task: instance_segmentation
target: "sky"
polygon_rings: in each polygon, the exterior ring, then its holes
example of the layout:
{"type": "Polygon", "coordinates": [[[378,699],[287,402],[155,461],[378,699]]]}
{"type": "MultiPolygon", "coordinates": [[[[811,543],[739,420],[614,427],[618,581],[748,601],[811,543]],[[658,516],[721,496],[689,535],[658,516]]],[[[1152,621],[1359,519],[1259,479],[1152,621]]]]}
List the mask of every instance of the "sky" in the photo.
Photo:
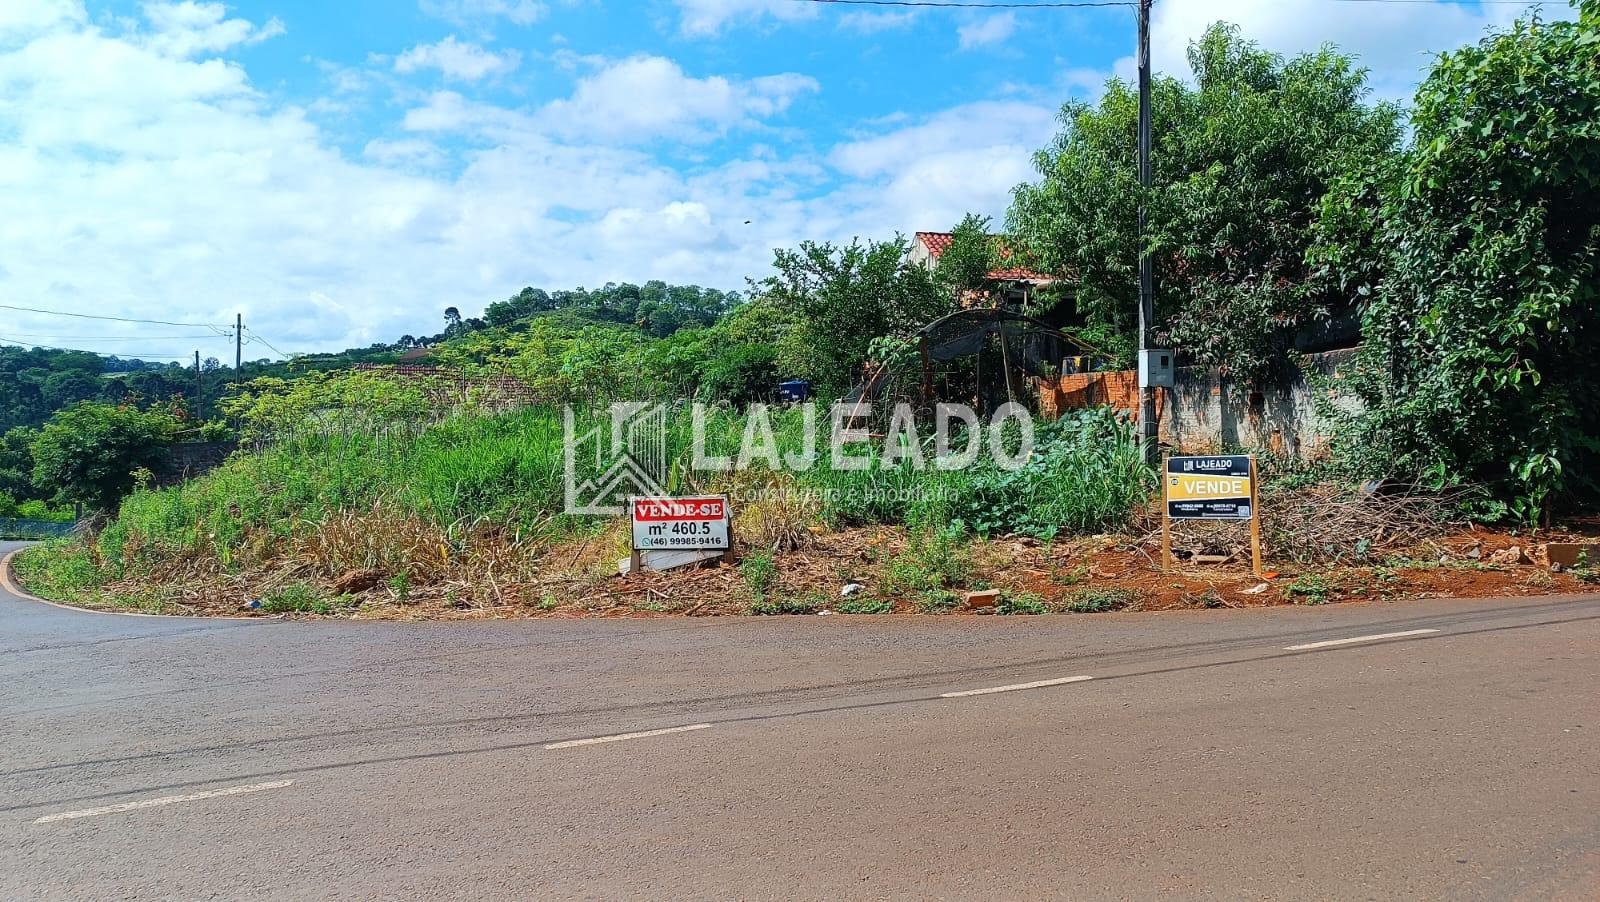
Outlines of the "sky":
{"type": "MultiPolygon", "coordinates": [[[[233,3],[7,0],[0,1],[0,305],[175,323],[156,325],[39,315],[0,307],[0,342],[81,348],[149,359],[232,355],[231,323],[243,314],[251,359],[364,345],[439,331],[446,306],[473,314],[529,285],[549,290],[655,279],[735,290],[769,271],[773,247],[947,229],[969,210],[1002,219],[1012,187],[1034,177],[1030,156],[1054,135],[1063,101],[1096,99],[1107,77],[1133,75],[1134,15],[1128,7],[1018,10],[935,9],[824,4],[799,0],[242,0],[233,3]]],[[[1378,98],[1406,100],[1430,58],[1515,18],[1523,7],[1506,2],[1340,2],[1336,0],[1157,0],[1151,33],[1155,69],[1185,77],[1184,48],[1214,20],[1232,21],[1266,48],[1290,54],[1331,42],[1362,57],[1378,98]]]]}

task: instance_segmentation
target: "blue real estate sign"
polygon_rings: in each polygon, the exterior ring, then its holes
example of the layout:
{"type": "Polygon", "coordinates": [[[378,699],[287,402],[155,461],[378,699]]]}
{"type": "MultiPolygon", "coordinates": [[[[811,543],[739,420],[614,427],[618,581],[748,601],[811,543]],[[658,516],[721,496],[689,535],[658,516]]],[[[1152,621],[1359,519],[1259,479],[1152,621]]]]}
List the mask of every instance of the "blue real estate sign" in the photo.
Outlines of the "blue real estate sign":
{"type": "Polygon", "coordinates": [[[1255,515],[1252,506],[1253,470],[1251,458],[1245,455],[1202,457],[1173,457],[1168,459],[1163,481],[1168,517],[1172,519],[1216,519],[1249,520],[1255,515]]]}

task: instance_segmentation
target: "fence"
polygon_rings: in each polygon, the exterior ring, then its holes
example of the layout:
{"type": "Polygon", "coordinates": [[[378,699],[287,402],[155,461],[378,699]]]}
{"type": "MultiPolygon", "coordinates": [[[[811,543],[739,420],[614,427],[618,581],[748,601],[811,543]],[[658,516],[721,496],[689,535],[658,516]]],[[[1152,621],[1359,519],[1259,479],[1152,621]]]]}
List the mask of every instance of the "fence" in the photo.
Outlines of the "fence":
{"type": "Polygon", "coordinates": [[[76,521],[57,521],[11,518],[0,518],[0,539],[44,539],[68,536],[77,526],[76,521]]]}

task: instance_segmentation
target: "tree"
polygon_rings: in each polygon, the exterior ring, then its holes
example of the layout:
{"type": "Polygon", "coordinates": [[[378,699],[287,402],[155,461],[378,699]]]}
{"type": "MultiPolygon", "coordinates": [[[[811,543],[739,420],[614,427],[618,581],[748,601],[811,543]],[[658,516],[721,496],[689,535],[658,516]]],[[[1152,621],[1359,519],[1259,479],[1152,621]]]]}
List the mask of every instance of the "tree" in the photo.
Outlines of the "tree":
{"type": "Polygon", "coordinates": [[[1600,362],[1593,353],[1600,335],[1600,129],[1600,0],[1582,0],[1577,21],[1547,23],[1533,17],[1438,59],[1415,96],[1413,150],[1400,162],[1346,180],[1325,205],[1320,259],[1355,274],[1360,289],[1374,297],[1363,319],[1364,344],[1358,367],[1340,382],[1362,402],[1363,413],[1347,419],[1351,456],[1436,485],[1471,481],[1494,485],[1515,515],[1527,520],[1548,513],[1553,499],[1576,488],[1594,494],[1593,470],[1600,451],[1600,362]]]}
{"type": "Polygon", "coordinates": [[[752,344],[728,347],[720,352],[706,365],[702,379],[701,388],[709,397],[738,403],[746,403],[771,399],[778,381],[777,350],[770,345],[752,344]]]}
{"type": "Polygon", "coordinates": [[[785,374],[811,379],[821,394],[841,394],[859,379],[873,339],[905,334],[952,308],[952,303],[937,290],[927,270],[908,261],[904,238],[886,242],[853,242],[845,247],[803,241],[797,250],[777,249],[774,264],[777,274],[753,285],[773,303],[791,312],[798,326],[786,335],[779,360],[785,374]]]}
{"type": "Polygon", "coordinates": [[[956,301],[964,294],[984,289],[988,284],[988,274],[998,268],[999,256],[995,238],[989,234],[990,221],[988,217],[968,213],[952,231],[950,243],[939,257],[934,270],[934,281],[956,301]]]}
{"type": "Polygon", "coordinates": [[[167,464],[167,450],[180,426],[178,419],[164,407],[142,411],[129,405],[84,402],[57,412],[39,431],[32,444],[34,487],[53,496],[58,502],[81,502],[102,513],[111,511],[136,486],[138,470],[160,473],[167,464]]]}
{"type": "MultiPolygon", "coordinates": [[[[1158,342],[1171,342],[1199,362],[1219,365],[1239,378],[1262,379],[1286,361],[1285,352],[1297,330],[1349,301],[1334,284],[1314,278],[1305,260],[1319,204],[1335,177],[1396,152],[1400,136],[1396,109],[1390,105],[1366,106],[1366,75],[1350,57],[1328,48],[1286,60],[1240,38],[1236,29],[1218,23],[1189,48],[1194,88],[1168,76],[1155,79],[1152,92],[1155,140],[1148,243],[1156,265],[1158,342]]],[[[1113,78],[1098,106],[1072,101],[1062,109],[1063,131],[1035,159],[1043,179],[1016,188],[1007,226],[1036,267],[1075,279],[1077,311],[1090,334],[1120,336],[1128,345],[1136,325],[1138,284],[1137,207],[1141,194],[1136,169],[1137,93],[1131,86],[1113,78]]]]}

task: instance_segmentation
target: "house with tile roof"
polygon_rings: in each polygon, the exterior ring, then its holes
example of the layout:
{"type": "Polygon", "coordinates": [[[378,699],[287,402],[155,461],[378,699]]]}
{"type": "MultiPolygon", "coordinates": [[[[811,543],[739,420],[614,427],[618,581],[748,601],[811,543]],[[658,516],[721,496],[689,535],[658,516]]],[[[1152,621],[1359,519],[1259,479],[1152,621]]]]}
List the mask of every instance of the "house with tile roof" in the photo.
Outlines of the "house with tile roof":
{"type": "MultiPolygon", "coordinates": [[[[986,275],[992,285],[985,298],[977,297],[966,299],[965,306],[976,306],[985,302],[1002,306],[1018,308],[1029,300],[1036,289],[1058,282],[1058,278],[1014,264],[1013,253],[998,236],[989,236],[996,243],[997,255],[1003,264],[986,275]]],[[[953,234],[949,232],[918,231],[914,233],[914,239],[908,253],[910,261],[932,271],[953,240],[953,234]]]]}

